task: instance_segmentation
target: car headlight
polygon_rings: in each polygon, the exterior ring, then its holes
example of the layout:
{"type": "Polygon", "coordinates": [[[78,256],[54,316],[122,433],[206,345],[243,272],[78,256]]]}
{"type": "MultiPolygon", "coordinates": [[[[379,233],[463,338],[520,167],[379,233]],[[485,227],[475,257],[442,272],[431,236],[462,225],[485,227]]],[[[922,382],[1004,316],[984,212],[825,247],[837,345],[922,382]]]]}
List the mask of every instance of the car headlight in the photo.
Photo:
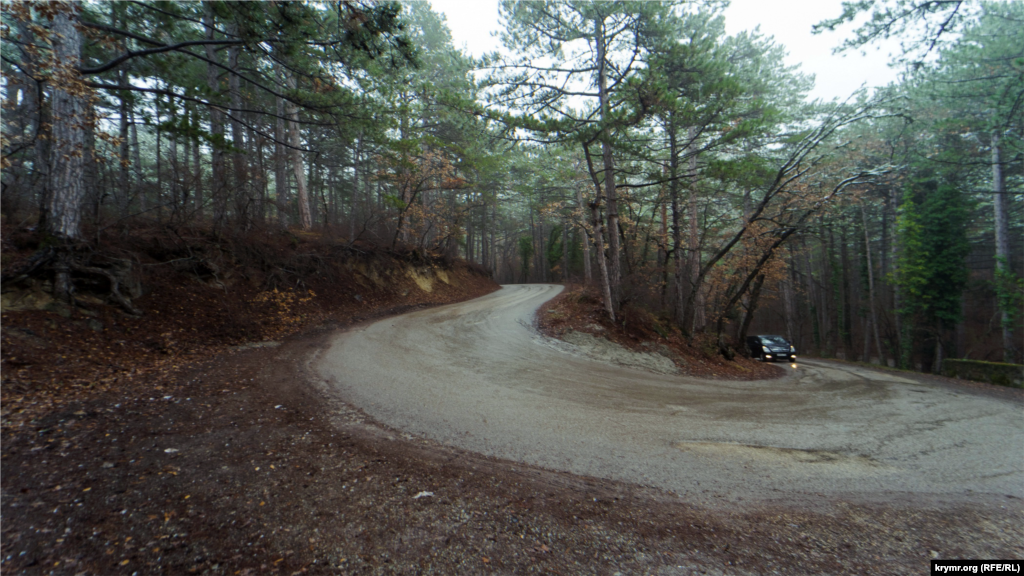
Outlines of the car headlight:
{"type": "Polygon", "coordinates": [[[791,353],[795,353],[795,348],[794,346],[790,346],[790,351],[791,353]]]}
{"type": "Polygon", "coordinates": [[[762,346],[762,350],[765,352],[770,352],[770,349],[766,346],[762,346]]]}

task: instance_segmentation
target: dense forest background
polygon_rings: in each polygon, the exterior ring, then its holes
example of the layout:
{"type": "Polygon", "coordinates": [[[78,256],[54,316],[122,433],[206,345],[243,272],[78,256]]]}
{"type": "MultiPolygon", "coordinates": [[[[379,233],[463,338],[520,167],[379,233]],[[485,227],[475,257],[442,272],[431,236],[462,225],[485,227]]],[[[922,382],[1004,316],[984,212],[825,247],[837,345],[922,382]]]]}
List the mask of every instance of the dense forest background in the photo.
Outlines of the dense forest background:
{"type": "MultiPolygon", "coordinates": [[[[484,266],[501,282],[569,282],[587,285],[599,295],[609,319],[639,318],[660,329],[716,341],[726,353],[749,333],[780,333],[803,352],[933,371],[944,357],[1020,362],[1024,319],[1024,2],[879,2],[846,44],[852,50],[886,35],[903,38],[902,81],[882,89],[854,94],[844,102],[807,102],[812,79],[783,64],[783,47],[756,32],[728,36],[718,2],[505,2],[501,5],[506,52],[475,60],[456,49],[443,19],[424,2],[4,2],[2,17],[3,127],[2,212],[4,231],[32,228],[47,237],[33,265],[51,271],[55,295],[71,299],[83,247],[145,227],[200,230],[218,236],[280,231],[320,235],[354,246],[412,249],[466,259],[484,266]]],[[[852,27],[860,6],[854,5],[821,28],[852,27]]],[[[116,280],[116,270],[91,270],[116,280]]]]}

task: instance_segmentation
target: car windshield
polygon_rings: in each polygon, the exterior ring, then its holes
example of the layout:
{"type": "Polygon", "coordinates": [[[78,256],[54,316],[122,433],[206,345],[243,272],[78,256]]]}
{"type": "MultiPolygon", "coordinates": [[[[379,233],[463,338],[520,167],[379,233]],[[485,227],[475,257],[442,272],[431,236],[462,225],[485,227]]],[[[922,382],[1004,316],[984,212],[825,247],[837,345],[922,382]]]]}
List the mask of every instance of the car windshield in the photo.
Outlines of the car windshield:
{"type": "Polygon", "coordinates": [[[783,346],[789,346],[790,344],[787,340],[781,337],[777,336],[761,336],[761,341],[766,344],[776,345],[783,346]]]}

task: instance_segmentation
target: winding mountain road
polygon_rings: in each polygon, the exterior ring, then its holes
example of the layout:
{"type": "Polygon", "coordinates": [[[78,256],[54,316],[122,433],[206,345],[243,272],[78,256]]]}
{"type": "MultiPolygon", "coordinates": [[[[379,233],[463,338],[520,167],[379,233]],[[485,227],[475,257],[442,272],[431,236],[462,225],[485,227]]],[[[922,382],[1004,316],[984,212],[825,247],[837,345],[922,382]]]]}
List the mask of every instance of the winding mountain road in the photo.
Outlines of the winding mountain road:
{"type": "Polygon", "coordinates": [[[535,311],[562,289],[553,285],[511,285],[479,299],[390,318],[338,334],[315,366],[340,397],[386,425],[468,450],[558,470],[648,485],[675,492],[696,503],[719,504],[741,501],[779,501],[836,495],[883,500],[903,494],[923,494],[955,499],[983,494],[1024,498],[1024,412],[1020,403],[877,371],[828,362],[803,360],[780,379],[748,382],[715,381],[646,372],[592,360],[565,343],[542,336],[532,327],[535,311]]]}

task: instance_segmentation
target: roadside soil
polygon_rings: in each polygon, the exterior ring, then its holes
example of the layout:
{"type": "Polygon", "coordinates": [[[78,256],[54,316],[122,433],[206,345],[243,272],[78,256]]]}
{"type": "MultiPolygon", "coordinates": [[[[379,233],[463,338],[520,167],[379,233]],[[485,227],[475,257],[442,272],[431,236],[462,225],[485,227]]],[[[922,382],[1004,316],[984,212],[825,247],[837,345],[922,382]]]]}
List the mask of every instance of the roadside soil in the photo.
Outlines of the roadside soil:
{"type": "MultiPolygon", "coordinates": [[[[102,308],[96,317],[36,311],[3,314],[2,482],[0,564],[4,574],[704,574],[926,574],[931,558],[1024,558],[1024,515],[1020,500],[960,499],[953,501],[908,497],[883,505],[834,500],[739,509],[700,509],[670,494],[645,487],[570,475],[476,455],[390,430],[325,394],[305,363],[338,330],[409,309],[483,295],[496,286],[466,271],[461,288],[421,294],[405,288],[374,297],[372,305],[351,305],[351,294],[366,287],[349,286],[333,313],[296,304],[306,315],[301,324],[270,324],[199,347],[167,336],[135,354],[93,354],[110,346],[132,349],[164,332],[145,331],[145,323],[102,308]],[[101,332],[88,327],[88,318],[104,323],[101,332]],[[127,327],[137,331],[129,338],[119,335],[127,327]]],[[[136,304],[175,327],[191,305],[201,318],[254,296],[203,300],[194,289],[171,300],[157,282],[151,294],[136,304]]],[[[330,287],[311,287],[320,299],[330,287]]]]}

